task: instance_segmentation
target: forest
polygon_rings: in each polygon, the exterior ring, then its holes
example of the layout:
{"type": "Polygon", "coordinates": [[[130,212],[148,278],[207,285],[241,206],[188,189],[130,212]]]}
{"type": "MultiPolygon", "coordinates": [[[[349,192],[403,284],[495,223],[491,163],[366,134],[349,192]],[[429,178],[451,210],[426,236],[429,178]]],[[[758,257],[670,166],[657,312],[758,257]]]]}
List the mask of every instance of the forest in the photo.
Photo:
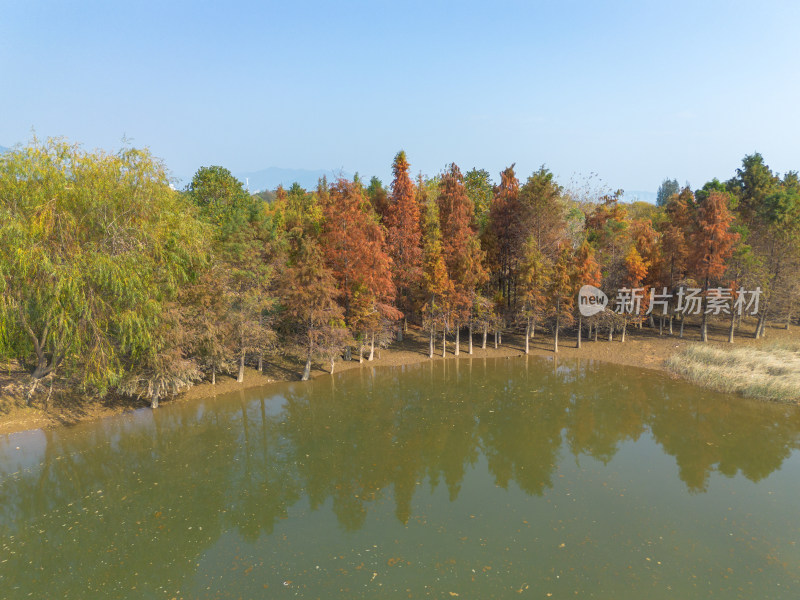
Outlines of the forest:
{"type": "Polygon", "coordinates": [[[740,334],[763,337],[768,322],[792,323],[800,262],[800,183],[797,172],[774,173],[758,153],[746,156],[728,180],[713,179],[696,190],[666,178],[659,189],[657,205],[621,201],[623,193],[584,183],[561,185],[545,166],[522,179],[510,165],[495,182],[488,171],[476,168],[464,173],[453,163],[434,176],[414,175],[405,151],[395,156],[388,186],[378,179],[322,180],[310,191],[297,185],[253,195],[225,167],[201,167],[184,190],[174,190],[166,166],[146,150],[124,148],[117,153],[89,152],[64,140],[35,141],[0,155],[0,364],[19,363],[28,374],[28,402],[56,379],[84,395],[100,397],[115,393],[138,397],[156,407],[160,400],[225,373],[243,380],[246,364],[259,369],[275,356],[292,357],[307,380],[315,363],[333,372],[338,360],[366,360],[405,334],[409,326],[420,327],[429,340],[429,355],[474,351],[472,345],[501,344],[503,334],[517,334],[525,343],[546,331],[556,353],[567,337],[579,347],[585,339],[625,340],[631,328],[657,327],[662,333],[708,340],[709,321],[727,329],[730,343],[740,334]],[[578,309],[577,294],[582,285],[597,286],[612,299],[637,289],[641,301],[629,310],[607,309],[586,318],[578,309]],[[761,295],[752,320],[731,308],[756,289],[761,295]],[[698,290],[699,316],[690,319],[681,301],[689,290],[698,290]]]}

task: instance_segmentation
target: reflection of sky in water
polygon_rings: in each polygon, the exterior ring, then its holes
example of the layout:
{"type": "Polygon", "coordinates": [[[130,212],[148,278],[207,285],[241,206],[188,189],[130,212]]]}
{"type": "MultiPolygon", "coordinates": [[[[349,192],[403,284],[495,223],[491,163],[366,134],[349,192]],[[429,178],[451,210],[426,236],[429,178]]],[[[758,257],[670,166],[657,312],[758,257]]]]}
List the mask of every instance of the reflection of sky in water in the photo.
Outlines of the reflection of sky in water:
{"type": "Polygon", "coordinates": [[[4,436],[0,434],[0,477],[5,477],[23,470],[32,469],[42,461],[46,446],[46,438],[41,430],[34,430],[4,436]]]}
{"type": "Polygon", "coordinates": [[[703,596],[797,598],[800,557],[796,499],[800,490],[800,414],[798,410],[726,398],[652,373],[583,362],[506,359],[434,362],[395,369],[363,369],[302,384],[291,383],[130,414],[72,428],[0,437],[0,584],[10,598],[26,595],[136,597],[274,597],[279,593],[324,598],[440,596],[453,592],[469,597],[503,597],[525,592],[557,596],[594,593],[621,598],[699,597],[703,596]]]}

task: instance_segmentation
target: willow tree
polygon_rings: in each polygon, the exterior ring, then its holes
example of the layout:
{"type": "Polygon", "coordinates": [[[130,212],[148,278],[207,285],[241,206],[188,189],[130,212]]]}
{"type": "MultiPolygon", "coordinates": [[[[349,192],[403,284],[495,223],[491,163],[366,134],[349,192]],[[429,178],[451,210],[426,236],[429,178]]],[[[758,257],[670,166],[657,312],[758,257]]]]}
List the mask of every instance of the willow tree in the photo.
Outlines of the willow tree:
{"type": "Polygon", "coordinates": [[[199,374],[193,362],[184,359],[177,330],[179,320],[166,314],[181,285],[191,279],[206,257],[206,229],[197,221],[193,207],[171,189],[164,165],[146,151],[127,148],[115,154],[84,152],[79,146],[55,139],[42,144],[35,139],[31,145],[0,155],[0,339],[6,340],[7,351],[29,368],[32,383],[28,401],[43,378],[65,374],[74,375],[84,390],[105,394],[111,387],[120,385],[125,391],[149,399],[154,406],[166,395],[187,387],[199,374]]]}

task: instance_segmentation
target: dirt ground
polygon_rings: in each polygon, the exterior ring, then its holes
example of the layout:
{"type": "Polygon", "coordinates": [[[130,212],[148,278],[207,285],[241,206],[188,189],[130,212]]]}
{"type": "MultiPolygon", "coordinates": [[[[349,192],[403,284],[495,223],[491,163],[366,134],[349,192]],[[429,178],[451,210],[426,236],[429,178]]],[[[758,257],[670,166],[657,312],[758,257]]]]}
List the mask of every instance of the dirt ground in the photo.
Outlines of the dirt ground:
{"type": "MultiPolygon", "coordinates": [[[[0,435],[33,429],[57,427],[106,417],[146,406],[145,402],[123,397],[113,397],[100,401],[77,398],[67,390],[53,389],[45,409],[44,400],[47,394],[43,391],[38,394],[33,407],[25,407],[23,399],[25,374],[15,364],[0,365],[0,435]]],[[[602,330],[597,342],[584,340],[581,348],[577,350],[575,335],[560,334],[558,357],[579,358],[665,371],[664,361],[674,352],[684,346],[699,341],[698,327],[687,326],[683,340],[679,338],[677,328],[673,336],[659,334],[658,329],[630,329],[623,344],[618,333],[610,343],[602,330]]],[[[247,369],[242,384],[230,376],[218,375],[216,386],[206,382],[195,386],[187,392],[162,403],[185,402],[247,388],[264,386],[277,381],[298,380],[302,364],[289,358],[281,361],[265,363],[263,374],[254,369],[247,369]]],[[[356,360],[336,362],[336,372],[359,368],[363,366],[388,366],[428,362],[428,339],[425,333],[411,326],[403,341],[394,343],[389,349],[377,350],[374,361],[361,364],[356,360]]],[[[494,336],[489,334],[486,349],[480,349],[481,335],[475,334],[472,358],[520,356],[524,354],[524,336],[504,334],[500,347],[494,349],[494,336]]],[[[746,323],[736,341],[738,347],[762,344],[799,335],[795,328],[789,330],[776,326],[769,328],[765,340],[752,339],[754,324],[746,323]]],[[[530,345],[531,355],[553,356],[553,335],[537,333],[530,345]]],[[[726,326],[710,327],[710,343],[728,347],[726,326]]],[[[453,356],[454,342],[449,338],[446,361],[469,357],[466,341],[462,339],[460,357],[453,356]]],[[[312,371],[312,377],[328,376],[327,365],[312,371]]],[[[441,338],[437,342],[434,360],[442,360],[441,338]]]]}

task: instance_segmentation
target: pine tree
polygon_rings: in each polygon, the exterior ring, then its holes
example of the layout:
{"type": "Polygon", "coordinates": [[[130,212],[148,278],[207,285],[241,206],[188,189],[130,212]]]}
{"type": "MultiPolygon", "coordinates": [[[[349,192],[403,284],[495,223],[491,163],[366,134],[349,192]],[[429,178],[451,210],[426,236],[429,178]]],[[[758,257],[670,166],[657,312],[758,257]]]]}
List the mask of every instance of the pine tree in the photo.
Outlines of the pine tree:
{"type": "MultiPolygon", "coordinates": [[[[602,277],[600,266],[596,260],[594,248],[584,239],[575,256],[576,280],[578,286],[589,285],[600,288],[602,277]]],[[[578,311],[577,348],[581,348],[582,334],[582,315],[578,311]]]]}
{"type": "Polygon", "coordinates": [[[422,277],[422,239],[420,210],[414,186],[409,176],[409,165],[404,151],[400,151],[395,158],[393,166],[394,178],[391,187],[391,194],[385,221],[387,229],[387,242],[388,250],[393,262],[392,269],[393,277],[398,293],[398,307],[403,311],[406,321],[415,308],[415,301],[422,277]]]}
{"type": "Polygon", "coordinates": [[[434,353],[435,337],[437,327],[441,327],[443,334],[443,354],[446,346],[446,336],[450,307],[449,303],[453,292],[453,284],[449,277],[442,250],[442,238],[439,220],[438,207],[435,201],[429,200],[426,205],[423,247],[423,295],[426,303],[423,309],[423,327],[429,330],[430,338],[430,348],[429,357],[432,358],[434,353]]]}
{"type": "Polygon", "coordinates": [[[486,251],[489,270],[492,274],[492,283],[502,296],[507,307],[511,306],[515,280],[521,246],[527,237],[520,221],[521,211],[519,200],[519,182],[514,172],[514,163],[501,173],[501,181],[495,190],[495,194],[489,209],[489,223],[483,239],[483,244],[486,251]]]}
{"type": "Polygon", "coordinates": [[[370,205],[363,195],[360,185],[344,180],[340,180],[330,188],[330,202],[323,208],[324,220],[321,238],[327,264],[331,269],[336,280],[344,310],[345,321],[364,341],[368,335],[372,340],[377,332],[373,326],[377,322],[366,318],[364,303],[368,303],[370,312],[374,311],[379,318],[378,323],[389,323],[397,320],[401,315],[392,305],[396,292],[391,275],[392,260],[386,252],[384,231],[370,205]],[[354,301],[355,294],[359,295],[359,312],[355,311],[354,301]]]}
{"type": "Polygon", "coordinates": [[[535,329],[544,312],[546,298],[545,294],[549,283],[549,270],[548,265],[541,253],[535,240],[532,236],[527,242],[524,255],[519,270],[519,288],[518,292],[521,305],[520,316],[525,320],[525,354],[529,354],[530,340],[535,334],[535,329]]]}
{"type": "Polygon", "coordinates": [[[570,325],[574,319],[573,314],[575,283],[574,257],[571,247],[566,242],[561,245],[558,253],[558,257],[553,267],[548,289],[548,300],[550,304],[550,311],[554,321],[554,352],[558,353],[559,330],[564,325],[570,325]]]}
{"type": "Polygon", "coordinates": [[[456,335],[455,355],[459,354],[459,332],[464,323],[471,323],[472,310],[479,287],[487,281],[488,277],[483,266],[483,255],[474,225],[474,207],[463,184],[463,178],[456,164],[451,164],[441,179],[440,193],[437,199],[442,239],[443,255],[449,278],[453,284],[453,292],[450,302],[453,325],[456,335]]]}
{"type": "MultiPolygon", "coordinates": [[[[644,308],[643,302],[647,296],[646,290],[642,286],[648,272],[649,263],[643,259],[635,245],[632,245],[628,251],[624,261],[623,287],[630,290],[633,295],[633,290],[640,289],[641,299],[640,303],[634,303],[634,307],[639,311],[634,315],[637,320],[641,318],[641,312],[644,308]]],[[[623,311],[623,324],[621,342],[625,342],[628,320],[627,311],[623,311]]]]}
{"type": "Polygon", "coordinates": [[[726,268],[726,262],[732,255],[735,243],[739,238],[739,234],[734,232],[731,228],[734,217],[728,208],[728,194],[714,191],[699,205],[697,213],[697,224],[692,237],[692,252],[690,256],[690,263],[692,271],[697,274],[698,280],[703,282],[703,294],[701,332],[701,341],[706,342],[708,338],[707,331],[707,296],[710,282],[722,276],[726,268]]]}
{"type": "Polygon", "coordinates": [[[285,336],[299,351],[306,361],[301,380],[309,380],[312,362],[316,358],[327,358],[333,368],[333,357],[339,354],[349,339],[349,335],[345,326],[343,310],[336,300],[339,294],[333,272],[326,266],[322,250],[312,237],[302,237],[297,239],[288,264],[282,275],[280,302],[283,308],[282,321],[285,336]]]}

